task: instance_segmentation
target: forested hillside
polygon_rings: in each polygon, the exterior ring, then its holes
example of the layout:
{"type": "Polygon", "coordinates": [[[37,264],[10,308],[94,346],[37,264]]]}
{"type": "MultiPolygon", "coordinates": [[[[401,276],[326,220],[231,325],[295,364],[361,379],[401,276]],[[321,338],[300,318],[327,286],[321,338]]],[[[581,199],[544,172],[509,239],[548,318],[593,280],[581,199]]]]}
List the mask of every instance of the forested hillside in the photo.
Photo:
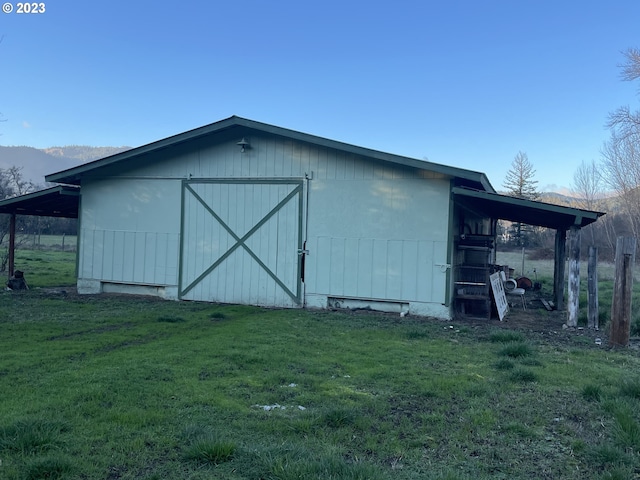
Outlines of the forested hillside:
{"type": "Polygon", "coordinates": [[[118,153],[128,149],[131,147],[105,147],[73,146],[53,147],[45,149],[40,149],[24,146],[0,146],[0,169],[4,170],[15,166],[21,168],[22,178],[37,185],[44,185],[46,175],[70,168],[91,161],[118,153]]]}

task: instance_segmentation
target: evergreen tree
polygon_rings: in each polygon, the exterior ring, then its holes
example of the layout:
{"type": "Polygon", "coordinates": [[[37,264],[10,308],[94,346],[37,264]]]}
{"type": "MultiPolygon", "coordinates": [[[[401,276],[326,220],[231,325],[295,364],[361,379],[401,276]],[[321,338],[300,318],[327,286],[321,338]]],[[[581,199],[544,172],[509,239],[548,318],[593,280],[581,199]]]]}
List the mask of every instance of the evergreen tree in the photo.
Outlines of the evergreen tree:
{"type": "MultiPolygon", "coordinates": [[[[503,186],[506,190],[508,195],[518,198],[529,200],[539,200],[540,194],[537,190],[537,182],[534,178],[536,172],[528,158],[527,154],[522,152],[518,152],[511,164],[511,168],[506,174],[503,186]]],[[[520,223],[515,223],[512,227],[511,235],[517,246],[527,246],[533,229],[520,223]]]]}
{"type": "Polygon", "coordinates": [[[536,172],[528,158],[527,154],[522,152],[518,152],[511,164],[511,169],[507,172],[503,186],[507,190],[507,194],[514,197],[530,200],[537,200],[541,197],[537,189],[538,180],[533,180],[536,172]]]}

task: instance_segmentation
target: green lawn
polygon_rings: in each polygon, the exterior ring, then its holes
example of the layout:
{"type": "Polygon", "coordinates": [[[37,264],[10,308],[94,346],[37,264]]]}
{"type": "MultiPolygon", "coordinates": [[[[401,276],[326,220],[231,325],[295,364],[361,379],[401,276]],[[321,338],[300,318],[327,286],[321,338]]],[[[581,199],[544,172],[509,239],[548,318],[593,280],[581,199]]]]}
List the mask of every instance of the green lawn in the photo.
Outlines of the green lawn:
{"type": "MultiPolygon", "coordinates": [[[[629,479],[640,474],[640,356],[636,348],[614,351],[596,345],[578,332],[562,331],[543,336],[529,331],[363,312],[355,314],[164,301],[145,297],[111,296],[79,296],[35,287],[27,292],[0,292],[0,478],[10,480],[45,479],[337,479],[629,479]]],[[[64,257],[49,263],[29,252],[22,260],[32,285],[51,286],[66,283],[40,274],[40,269],[66,270],[64,257]]]]}
{"type": "Polygon", "coordinates": [[[66,252],[54,250],[29,250],[17,249],[15,255],[15,270],[23,271],[29,288],[68,286],[75,286],[76,282],[76,254],[72,252],[66,252]]]}

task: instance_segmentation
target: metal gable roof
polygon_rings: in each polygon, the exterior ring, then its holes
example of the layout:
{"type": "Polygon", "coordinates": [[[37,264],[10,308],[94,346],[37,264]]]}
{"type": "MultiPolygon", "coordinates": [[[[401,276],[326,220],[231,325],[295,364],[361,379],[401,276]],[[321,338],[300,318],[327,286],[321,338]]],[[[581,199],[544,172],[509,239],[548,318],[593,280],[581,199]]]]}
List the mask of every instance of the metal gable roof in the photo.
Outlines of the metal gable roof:
{"type": "Polygon", "coordinates": [[[594,222],[605,213],[574,208],[541,202],[522,199],[504,195],[465,188],[453,187],[452,192],[457,203],[470,210],[491,218],[500,219],[556,229],[567,229],[572,226],[583,227],[594,222]]]}
{"type": "Polygon", "coordinates": [[[315,145],[339,150],[370,158],[443,174],[458,179],[470,186],[491,192],[495,192],[488,179],[484,173],[444,165],[383,152],[353,145],[243,118],[234,116],[202,127],[179,134],[139,147],[76,167],[45,176],[46,182],[52,182],[76,185],[80,185],[83,176],[108,166],[113,166],[123,162],[133,161],[141,156],[203,137],[235,129],[239,131],[238,137],[242,136],[242,130],[248,130],[259,131],[315,145]]]}
{"type": "Polygon", "coordinates": [[[54,187],[0,201],[0,214],[9,214],[50,217],[78,218],[78,212],[80,193],[80,187],[58,185],[54,187]]]}

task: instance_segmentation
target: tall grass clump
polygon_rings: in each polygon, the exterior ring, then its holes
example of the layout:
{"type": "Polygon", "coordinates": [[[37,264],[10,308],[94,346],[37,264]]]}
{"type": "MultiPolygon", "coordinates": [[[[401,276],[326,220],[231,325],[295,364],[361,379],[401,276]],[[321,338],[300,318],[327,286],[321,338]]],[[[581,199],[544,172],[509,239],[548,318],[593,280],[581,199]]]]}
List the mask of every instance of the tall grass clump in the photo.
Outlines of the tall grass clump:
{"type": "Polygon", "coordinates": [[[614,439],[621,447],[633,449],[636,451],[640,451],[640,425],[634,417],[632,409],[625,406],[623,406],[616,409],[614,413],[614,418],[615,422],[613,432],[614,439]]]}
{"type": "Polygon", "coordinates": [[[280,480],[323,480],[327,479],[346,480],[384,480],[389,477],[382,471],[372,464],[359,460],[347,461],[340,456],[329,453],[319,453],[291,445],[284,445],[259,453],[263,469],[269,473],[258,478],[272,478],[280,480]]]}
{"type": "Polygon", "coordinates": [[[498,331],[500,332],[495,332],[490,335],[490,341],[493,343],[508,343],[523,342],[524,338],[522,334],[516,332],[508,331],[498,331]]]}
{"type": "Polygon", "coordinates": [[[623,451],[616,447],[609,444],[600,445],[589,450],[589,457],[593,462],[602,466],[622,464],[628,462],[628,458],[623,451]]]}
{"type": "Polygon", "coordinates": [[[583,387],[582,391],[582,395],[585,400],[597,402],[602,398],[602,388],[598,385],[592,384],[588,384],[583,387]]]}
{"type": "Polygon", "coordinates": [[[628,380],[623,383],[620,388],[620,394],[626,397],[635,399],[640,400],[640,380],[635,379],[633,380],[628,380]]]}
{"type": "Polygon", "coordinates": [[[523,342],[513,342],[505,345],[498,353],[498,355],[516,359],[529,356],[533,354],[531,347],[527,344],[523,342]]]}
{"type": "Polygon", "coordinates": [[[519,367],[519,368],[514,369],[511,373],[509,378],[514,382],[518,383],[522,383],[535,382],[538,378],[536,374],[531,370],[519,367]]]}
{"type": "Polygon", "coordinates": [[[65,428],[63,424],[58,423],[42,419],[23,419],[6,426],[0,427],[0,450],[8,450],[23,454],[33,454],[43,452],[55,448],[61,444],[61,435],[65,428]]]}
{"type": "Polygon", "coordinates": [[[215,465],[228,461],[232,459],[237,450],[237,445],[233,442],[218,439],[214,434],[207,434],[195,438],[187,448],[184,453],[185,459],[202,463],[209,463],[215,465]]]}
{"type": "Polygon", "coordinates": [[[494,366],[497,370],[511,370],[515,367],[515,363],[511,360],[507,358],[502,358],[495,363],[494,366]]]}
{"type": "Polygon", "coordinates": [[[74,469],[73,463],[67,458],[59,456],[49,456],[42,458],[35,458],[28,461],[24,468],[24,480],[60,480],[67,479],[74,469]]]}

